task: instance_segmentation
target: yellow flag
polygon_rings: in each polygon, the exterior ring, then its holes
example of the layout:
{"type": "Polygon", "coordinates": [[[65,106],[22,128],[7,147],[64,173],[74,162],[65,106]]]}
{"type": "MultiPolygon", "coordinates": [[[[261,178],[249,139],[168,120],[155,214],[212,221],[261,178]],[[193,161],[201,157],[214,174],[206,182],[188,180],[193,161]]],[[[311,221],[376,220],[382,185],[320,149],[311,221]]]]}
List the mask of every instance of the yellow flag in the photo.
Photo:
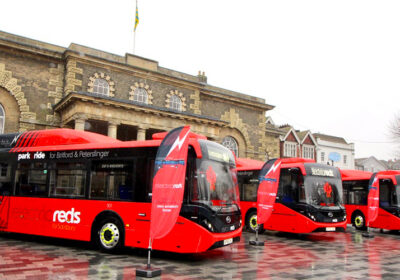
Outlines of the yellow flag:
{"type": "Polygon", "coordinates": [[[136,31],[137,26],[139,23],[139,18],[138,11],[137,0],[136,2],[136,11],[135,20],[134,31],[136,31]]]}

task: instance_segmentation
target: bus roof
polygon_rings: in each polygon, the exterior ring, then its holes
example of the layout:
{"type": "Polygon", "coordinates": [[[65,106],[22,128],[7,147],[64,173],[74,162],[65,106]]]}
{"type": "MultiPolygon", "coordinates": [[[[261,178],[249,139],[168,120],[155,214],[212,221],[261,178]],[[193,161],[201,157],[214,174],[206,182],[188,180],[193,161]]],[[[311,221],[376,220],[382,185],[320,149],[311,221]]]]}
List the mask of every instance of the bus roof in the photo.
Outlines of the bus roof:
{"type": "MultiPolygon", "coordinates": [[[[152,139],[155,140],[160,140],[164,139],[168,132],[158,132],[160,133],[155,133],[152,135],[152,139]]],[[[207,137],[203,135],[190,132],[189,134],[189,138],[198,139],[208,140],[207,139],[207,137]]]]}
{"type": "Polygon", "coordinates": [[[49,151],[62,150],[85,149],[115,148],[120,147],[145,146],[155,146],[159,145],[160,141],[122,141],[103,135],[86,131],[82,131],[65,128],[61,128],[59,129],[41,130],[29,131],[18,134],[10,134],[0,135],[1,148],[6,149],[10,149],[10,152],[19,152],[40,151],[45,150],[49,151]]]}
{"type": "MultiPolygon", "coordinates": [[[[371,177],[373,173],[371,172],[359,170],[343,170],[341,169],[340,171],[342,175],[342,179],[345,180],[369,180],[371,177]]],[[[381,171],[377,172],[377,177],[378,175],[381,179],[387,176],[391,176],[400,175],[400,170],[384,170],[386,171],[381,171]]]]}
{"type": "MultiPolygon", "coordinates": [[[[260,170],[264,164],[264,162],[247,158],[236,158],[236,162],[237,168],[238,171],[253,170],[260,170]]],[[[290,167],[293,165],[298,165],[304,163],[315,163],[315,161],[311,159],[297,158],[281,158],[282,166],[283,167],[290,167]]]]}
{"type": "MultiPolygon", "coordinates": [[[[160,133],[156,140],[130,141],[122,141],[103,135],[86,131],[82,131],[65,128],[61,128],[59,129],[41,130],[29,131],[21,133],[9,134],[0,135],[0,147],[7,151],[15,153],[24,152],[49,151],[70,150],[98,149],[117,148],[144,147],[156,147],[160,145],[162,138],[160,133]]],[[[201,150],[199,145],[195,140],[202,138],[198,135],[192,132],[189,136],[189,143],[195,148],[197,156],[201,159],[202,155],[201,150]]],[[[162,134],[165,138],[166,133],[162,134]]]]}
{"type": "Polygon", "coordinates": [[[348,170],[340,169],[341,174],[342,176],[342,180],[348,180],[346,181],[353,180],[368,180],[371,178],[372,174],[372,172],[363,171],[359,170],[348,170]]]}
{"type": "Polygon", "coordinates": [[[400,175],[400,170],[384,170],[386,171],[382,171],[378,172],[378,175],[386,176],[399,175],[400,175]]]}
{"type": "Polygon", "coordinates": [[[238,171],[251,170],[260,170],[264,164],[264,162],[263,161],[255,160],[247,158],[236,158],[236,166],[238,171]]]}

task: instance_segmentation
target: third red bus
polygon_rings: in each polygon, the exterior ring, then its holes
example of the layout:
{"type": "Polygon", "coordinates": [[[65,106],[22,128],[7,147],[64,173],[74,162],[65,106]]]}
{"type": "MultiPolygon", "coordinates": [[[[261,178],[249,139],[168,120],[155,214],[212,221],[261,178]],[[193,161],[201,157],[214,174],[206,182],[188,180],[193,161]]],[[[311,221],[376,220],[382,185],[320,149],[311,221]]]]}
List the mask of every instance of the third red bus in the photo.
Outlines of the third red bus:
{"type": "MultiPolygon", "coordinates": [[[[282,161],[278,190],[272,214],[268,221],[258,229],[260,233],[264,229],[296,233],[303,233],[335,231],[344,231],[346,226],[346,214],[345,209],[342,203],[342,184],[339,169],[335,167],[315,163],[313,160],[298,158],[284,158],[282,161]]],[[[257,189],[259,182],[258,176],[264,162],[249,159],[237,158],[237,164],[242,216],[246,226],[251,231],[256,231],[257,227],[257,189]]]]}
{"type": "Polygon", "coordinates": [[[348,218],[348,223],[351,223],[357,230],[365,230],[367,226],[367,220],[366,220],[368,211],[367,207],[369,187],[371,177],[375,176],[379,181],[379,206],[378,215],[375,221],[371,222],[370,227],[391,230],[400,230],[400,171],[381,171],[374,174],[365,171],[355,170],[341,170],[341,172],[343,183],[343,197],[348,218]]]}

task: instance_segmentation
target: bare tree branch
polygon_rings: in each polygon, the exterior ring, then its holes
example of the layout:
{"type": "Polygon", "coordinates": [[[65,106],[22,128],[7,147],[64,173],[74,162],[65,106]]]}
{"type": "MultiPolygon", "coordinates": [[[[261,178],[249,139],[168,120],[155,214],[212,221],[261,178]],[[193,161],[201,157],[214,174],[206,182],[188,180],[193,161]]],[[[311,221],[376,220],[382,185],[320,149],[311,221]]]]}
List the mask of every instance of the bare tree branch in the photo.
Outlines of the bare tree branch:
{"type": "Polygon", "coordinates": [[[400,113],[396,114],[398,115],[395,115],[394,119],[390,125],[389,128],[389,132],[390,136],[395,144],[398,145],[398,149],[396,152],[396,156],[400,156],[400,113]]]}

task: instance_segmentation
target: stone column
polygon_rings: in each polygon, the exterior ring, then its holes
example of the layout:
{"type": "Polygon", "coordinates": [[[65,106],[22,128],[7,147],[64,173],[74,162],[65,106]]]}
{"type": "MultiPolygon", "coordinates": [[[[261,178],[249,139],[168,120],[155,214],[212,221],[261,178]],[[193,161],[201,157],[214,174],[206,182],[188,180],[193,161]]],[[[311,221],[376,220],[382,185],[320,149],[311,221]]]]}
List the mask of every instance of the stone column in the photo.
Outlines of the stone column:
{"type": "Polygon", "coordinates": [[[78,130],[84,131],[85,125],[85,119],[83,118],[79,118],[75,119],[75,128],[73,129],[78,130]]]}
{"type": "Polygon", "coordinates": [[[117,138],[117,128],[118,124],[114,122],[109,122],[108,125],[108,136],[115,139],[117,138]]]}
{"type": "Polygon", "coordinates": [[[137,133],[137,140],[145,140],[146,138],[146,129],[139,127],[137,133]]]}

